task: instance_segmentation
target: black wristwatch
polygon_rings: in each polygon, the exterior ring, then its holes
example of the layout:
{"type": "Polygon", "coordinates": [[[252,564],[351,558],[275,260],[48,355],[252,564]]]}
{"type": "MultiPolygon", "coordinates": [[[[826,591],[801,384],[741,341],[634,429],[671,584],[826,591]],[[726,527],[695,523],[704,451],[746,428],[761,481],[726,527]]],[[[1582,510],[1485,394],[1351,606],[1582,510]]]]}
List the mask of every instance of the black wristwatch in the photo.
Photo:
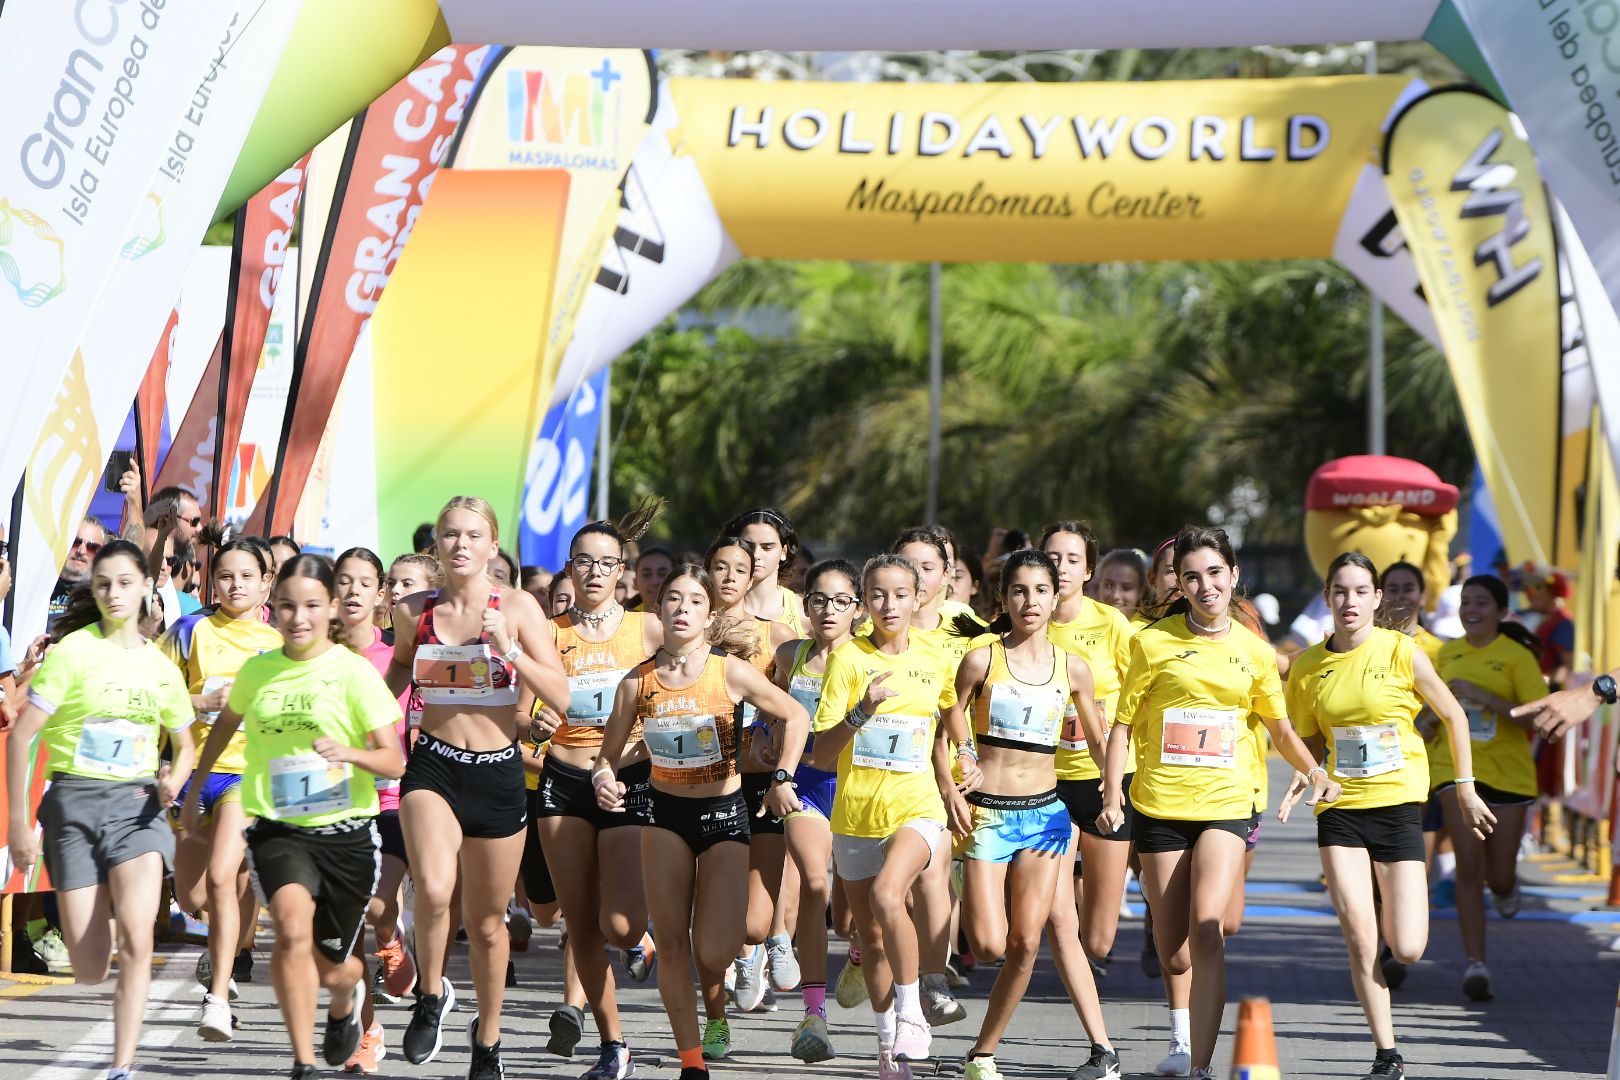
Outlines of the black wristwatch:
{"type": "Polygon", "coordinates": [[[793,775],[786,770],[778,768],[771,775],[771,780],[773,784],[786,784],[793,785],[794,782],[793,775]]]}
{"type": "Polygon", "coordinates": [[[1592,683],[1593,692],[1607,705],[1615,705],[1620,698],[1620,690],[1614,678],[1607,674],[1598,676],[1592,683]]]}

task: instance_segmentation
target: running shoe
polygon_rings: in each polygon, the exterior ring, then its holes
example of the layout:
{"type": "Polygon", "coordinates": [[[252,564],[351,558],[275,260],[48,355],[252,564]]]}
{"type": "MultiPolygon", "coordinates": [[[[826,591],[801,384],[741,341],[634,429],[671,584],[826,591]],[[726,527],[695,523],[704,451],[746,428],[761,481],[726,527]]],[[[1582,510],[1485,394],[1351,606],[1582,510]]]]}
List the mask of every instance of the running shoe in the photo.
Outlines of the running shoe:
{"type": "Polygon", "coordinates": [[[1387,1057],[1384,1051],[1380,1051],[1368,1073],[1362,1080],[1405,1080],[1404,1061],[1398,1053],[1389,1052],[1387,1057]]]}
{"type": "Polygon", "coordinates": [[[965,1007],[950,994],[945,976],[931,973],[922,977],[921,996],[924,1013],[930,1026],[942,1026],[965,1019],[967,1015],[965,1007]]]}
{"type": "Polygon", "coordinates": [[[954,990],[967,988],[972,984],[967,975],[960,970],[957,965],[961,960],[958,956],[947,960],[945,971],[946,982],[949,989],[954,990]]]}
{"type": "Polygon", "coordinates": [[[506,988],[514,988],[518,986],[518,981],[516,973],[515,962],[509,958],[506,966],[505,979],[504,984],[506,988]]]}
{"type": "Polygon", "coordinates": [[[1453,878],[1444,878],[1431,884],[1429,892],[1431,907],[1440,908],[1454,908],[1456,904],[1456,884],[1453,878]]]}
{"type": "Polygon", "coordinates": [[[380,1061],[386,1056],[383,1030],[380,1024],[374,1024],[362,1037],[358,1048],[345,1064],[344,1069],[345,1073],[368,1075],[377,1073],[380,1061]]]}
{"type": "Polygon", "coordinates": [[[574,1055],[575,1049],[582,1038],[585,1019],[583,1010],[573,1005],[565,1004],[551,1014],[549,1025],[550,1037],[547,1044],[547,1052],[556,1056],[568,1058],[574,1055]]]}
{"type": "Polygon", "coordinates": [[[679,1074],[678,1080],[708,1080],[710,1075],[707,1069],[692,1066],[682,1068],[679,1074]]]}
{"type": "Polygon", "coordinates": [[[315,1066],[307,1064],[295,1064],[292,1069],[289,1075],[289,1080],[315,1080],[319,1075],[315,1066]]]}
{"type": "Polygon", "coordinates": [[[233,1037],[233,1028],[231,1010],[228,1002],[209,993],[205,993],[203,1001],[202,1017],[197,1030],[198,1036],[206,1042],[230,1042],[233,1037]]]}
{"type": "Polygon", "coordinates": [[[993,1055],[982,1055],[969,1058],[964,1065],[964,1080],[1003,1080],[1003,1076],[1000,1072],[993,1055]]]}
{"type": "Polygon", "coordinates": [[[646,983],[656,969],[656,947],[650,935],[644,935],[640,944],[624,951],[623,956],[624,965],[630,978],[637,983],[646,983]]]}
{"type": "Polygon", "coordinates": [[[1140,957],[1141,967],[1144,975],[1150,979],[1161,979],[1161,966],[1152,937],[1148,935],[1144,939],[1140,957]]]}
{"type": "Polygon", "coordinates": [[[895,1057],[891,1048],[880,1046],[878,1056],[878,1074],[879,1080],[913,1080],[913,1075],[908,1063],[895,1057]]]}
{"type": "Polygon", "coordinates": [[[1508,893],[1502,894],[1492,893],[1494,904],[1499,915],[1505,919],[1512,919],[1520,912],[1522,904],[1522,892],[1519,884],[1516,880],[1513,887],[1508,893]]]}
{"type": "Polygon", "coordinates": [[[701,1043],[703,1058],[707,1061],[722,1060],[729,1055],[731,1048],[731,1038],[728,1021],[723,1019],[712,1019],[706,1022],[701,1043]]]}
{"type": "Polygon", "coordinates": [[[801,980],[800,966],[794,951],[792,940],[787,934],[767,938],[765,946],[770,974],[770,984],[777,992],[786,992],[797,988],[801,980]]]}
{"type": "MultiPolygon", "coordinates": [[[[198,984],[207,991],[211,990],[213,969],[210,953],[205,949],[198,958],[194,973],[198,984]]],[[[233,962],[233,975],[229,983],[228,990],[229,1001],[239,1001],[240,995],[235,974],[236,964],[233,962]]],[[[246,981],[251,981],[251,959],[247,971],[249,977],[246,981]]]]}
{"type": "Polygon", "coordinates": [[[517,952],[526,952],[529,948],[533,932],[533,925],[527,913],[509,907],[507,922],[510,950],[517,952]]]}
{"type": "Polygon", "coordinates": [[[1213,1068],[1209,1067],[1198,1067],[1191,1070],[1189,1074],[1190,1080],[1216,1080],[1213,1068]]]}
{"type": "Polygon", "coordinates": [[[763,998],[766,985],[764,974],[766,955],[763,945],[751,946],[747,956],[735,959],[732,966],[735,971],[735,998],[738,1009],[742,1012],[751,1012],[758,1008],[763,998]]]}
{"type": "Polygon", "coordinates": [[[175,906],[171,906],[170,919],[170,928],[173,933],[191,939],[197,943],[206,941],[208,928],[207,923],[200,920],[190,913],[180,910],[175,906]]]}
{"type": "Polygon", "coordinates": [[[1156,1076],[1186,1077],[1190,1075],[1191,1063],[1190,1045],[1185,1042],[1172,1038],[1168,1055],[1156,1065],[1154,1072],[1156,1076]]]}
{"type": "Polygon", "coordinates": [[[442,1047],[442,1027],[445,1014],[454,1010],[456,1001],[455,992],[448,978],[441,976],[441,989],[439,994],[421,994],[412,1008],[412,1017],[402,1039],[402,1051],[407,1061],[413,1064],[423,1064],[433,1060],[442,1047]]]}
{"type": "Polygon", "coordinates": [[[1108,973],[1108,969],[1105,962],[1101,961],[1087,954],[1086,958],[1093,974],[1094,980],[1102,980],[1106,978],[1108,973]]]}
{"type": "Polygon", "coordinates": [[[813,1012],[806,1015],[796,1028],[792,1036],[791,1053],[793,1057],[806,1063],[816,1063],[836,1057],[830,1038],[826,1019],[818,1013],[813,1012]]]}
{"type": "Polygon", "coordinates": [[[254,955],[251,949],[244,949],[239,951],[233,963],[232,977],[235,982],[249,984],[253,982],[254,955]]]}
{"type": "Polygon", "coordinates": [[[477,1036],[478,1018],[475,1012],[469,1023],[468,1036],[471,1054],[468,1076],[468,1080],[504,1080],[505,1074],[501,1056],[499,1040],[488,1046],[480,1045],[477,1036]]]}
{"type": "Polygon", "coordinates": [[[634,1072],[633,1060],[626,1044],[619,1041],[602,1042],[601,1050],[597,1063],[582,1076],[582,1080],[623,1080],[632,1076],[634,1072]]]}
{"type": "Polygon", "coordinates": [[[896,1016],[896,1036],[894,1046],[894,1055],[896,1060],[914,1062],[928,1060],[931,1056],[931,1035],[929,1027],[925,1019],[919,1016],[911,1016],[901,1013],[896,1016]]]}
{"type": "Polygon", "coordinates": [[[131,1074],[128,1070],[116,1068],[108,1069],[105,1080],[132,1080],[131,1074]]]}
{"type": "Polygon", "coordinates": [[[1407,977],[1408,967],[1395,959],[1390,948],[1386,945],[1379,950],[1378,961],[1387,986],[1391,991],[1400,989],[1407,977]]]}
{"type": "Polygon", "coordinates": [[[853,952],[843,967],[834,988],[834,997],[838,1005],[847,1009],[856,1008],[868,999],[869,992],[862,973],[859,960],[853,952]]]}
{"type": "Polygon", "coordinates": [[[1119,1057],[1115,1051],[1093,1044],[1088,1060],[1069,1074],[1068,1080],[1118,1080],[1122,1075],[1119,1057]]]}
{"type": "Polygon", "coordinates": [[[418,974],[414,959],[404,946],[400,937],[396,935],[392,941],[379,947],[372,955],[377,961],[377,991],[383,1000],[389,1003],[395,1003],[416,988],[418,974]]]}
{"type": "Polygon", "coordinates": [[[1469,964],[1462,981],[1462,989],[1465,995],[1475,1001],[1487,1001],[1492,999],[1490,972],[1483,962],[1475,961],[1469,964]]]}
{"type": "Polygon", "coordinates": [[[329,1010],[326,1019],[322,1043],[322,1053],[327,1064],[333,1066],[343,1066],[357,1051],[362,1041],[361,1008],[365,988],[363,982],[357,981],[354,987],[348,1014],[341,1018],[335,1018],[329,1010]]]}

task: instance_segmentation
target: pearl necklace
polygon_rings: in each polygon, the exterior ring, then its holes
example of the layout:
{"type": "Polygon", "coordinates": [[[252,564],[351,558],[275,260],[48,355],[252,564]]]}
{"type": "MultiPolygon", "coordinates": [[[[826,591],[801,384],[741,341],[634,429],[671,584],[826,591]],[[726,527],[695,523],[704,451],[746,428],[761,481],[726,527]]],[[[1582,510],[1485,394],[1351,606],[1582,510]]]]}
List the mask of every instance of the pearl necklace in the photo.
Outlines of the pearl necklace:
{"type": "Polygon", "coordinates": [[[1198,621],[1190,611],[1185,615],[1189,625],[1197,632],[1209,635],[1223,633],[1231,627],[1231,620],[1229,616],[1221,625],[1206,625],[1198,621]]]}
{"type": "Polygon", "coordinates": [[[587,613],[576,605],[569,608],[569,614],[577,621],[589,626],[593,631],[600,630],[603,624],[622,610],[616,601],[608,608],[598,613],[587,613]]]}

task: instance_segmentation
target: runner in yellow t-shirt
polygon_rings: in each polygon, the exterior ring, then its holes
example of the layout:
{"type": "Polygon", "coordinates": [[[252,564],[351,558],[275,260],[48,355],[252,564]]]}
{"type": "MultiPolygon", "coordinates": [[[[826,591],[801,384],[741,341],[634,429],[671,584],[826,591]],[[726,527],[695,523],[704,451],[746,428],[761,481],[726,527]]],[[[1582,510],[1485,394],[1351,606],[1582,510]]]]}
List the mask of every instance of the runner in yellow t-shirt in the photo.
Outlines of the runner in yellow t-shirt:
{"type": "Polygon", "coordinates": [[[1109,832],[1124,822],[1122,780],[1134,745],[1137,767],[1131,793],[1136,810],[1136,844],[1142,860],[1144,891],[1155,912],[1154,930],[1162,966],[1174,974],[1192,967],[1190,1053],[1192,1077],[1208,1077],[1227,995],[1222,917],[1240,876],[1254,793],[1249,772],[1238,767],[1238,729],[1251,711],[1263,717],[1282,756],[1313,781],[1310,803],[1337,798],[1339,787],[1311,757],[1287,723],[1274,651],[1269,644],[1233,623],[1230,609],[1240,570],[1224,530],[1189,526],[1176,537],[1173,560],[1184,596],[1173,613],[1139,632],[1131,642],[1131,664],[1121,690],[1119,713],[1109,737],[1100,828],[1109,832]]]}
{"type": "MultiPolygon", "coordinates": [[[[1324,752],[1327,768],[1342,783],[1341,797],[1331,806],[1317,805],[1318,845],[1331,899],[1338,912],[1351,964],[1351,980],[1375,1041],[1376,1058],[1371,1075],[1400,1077],[1405,1068],[1396,1046],[1387,980],[1380,965],[1380,923],[1392,957],[1401,964],[1416,963],[1426,947],[1430,923],[1421,813],[1428,787],[1428,757],[1413,721],[1427,701],[1444,721],[1452,754],[1471,769],[1466,716],[1425,655],[1409,635],[1373,624],[1382,598],[1373,564],[1361,553],[1343,553],[1329,567],[1325,597],[1335,625],[1329,637],[1300,653],[1292,665],[1287,690],[1288,715],[1313,754],[1324,752]]],[[[1458,786],[1458,800],[1471,830],[1490,832],[1494,818],[1468,782],[1458,786]]],[[[1305,786],[1297,779],[1283,799],[1279,817],[1284,819],[1305,786]]]]}
{"type": "Polygon", "coordinates": [[[6,757],[10,859],[27,879],[41,853],[28,800],[36,737],[43,738],[51,783],[38,808],[44,856],[57,900],[62,934],[78,981],[88,986],[106,980],[116,944],[109,932],[109,915],[117,927],[118,968],[111,1075],[131,1071],[149,996],[153,939],[165,868],[172,860],[176,839],[163,817],[191,772],[194,749],[188,728],[192,715],[183,680],[157,649],[143,639],[138,626],[154,585],[143,554],[135,544],[115,539],[96,552],[85,585],[73,595],[52,629],[57,640],[28,685],[28,702],[9,733],[6,757]],[[173,741],[173,760],[159,771],[159,741],[165,731],[173,741]]]}
{"type": "MultiPolygon", "coordinates": [[[[239,727],[245,734],[241,792],[244,813],[255,820],[246,837],[255,884],[276,928],[273,962],[278,972],[313,973],[314,978],[277,979],[277,996],[292,1047],[295,1080],[315,1077],[313,1029],[319,987],[331,996],[321,1048],[326,1064],[341,1067],[360,1046],[364,966],[354,951],[380,869],[380,841],[375,824],[379,803],[375,777],[401,777],[405,766],[397,732],[398,701],[369,659],[333,640],[339,600],[332,563],[322,556],[298,555],[283,564],[273,592],[273,615],[285,645],[243,664],[200,757],[199,770],[206,772],[231,745],[239,727]]],[[[202,822],[201,791],[193,788],[187,797],[182,821],[189,830],[202,822]]]]}

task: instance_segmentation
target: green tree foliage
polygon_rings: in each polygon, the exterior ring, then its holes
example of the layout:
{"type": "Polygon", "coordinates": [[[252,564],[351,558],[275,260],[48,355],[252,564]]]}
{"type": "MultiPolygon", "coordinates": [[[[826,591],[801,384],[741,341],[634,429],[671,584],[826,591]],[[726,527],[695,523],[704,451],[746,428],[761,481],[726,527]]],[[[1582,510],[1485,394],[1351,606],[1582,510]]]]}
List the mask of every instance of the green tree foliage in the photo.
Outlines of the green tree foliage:
{"type": "MultiPolygon", "coordinates": [[[[1107,543],[1151,544],[1186,521],[1235,520],[1251,542],[1297,543],[1307,476],[1323,461],[1364,450],[1367,294],[1331,262],[1309,262],[1070,266],[963,263],[943,271],[944,395],[940,518],[976,542],[993,524],[1033,529],[1056,514],[1088,517],[1107,543]]],[[[708,287],[694,308],[714,326],[678,330],[673,320],[642,341],[614,370],[614,500],[628,502],[653,491],[670,498],[664,534],[697,543],[740,507],[775,502],[797,518],[804,534],[853,548],[881,543],[923,514],[927,447],[928,274],[926,265],[743,261],[708,287]],[[737,328],[738,312],[789,312],[791,332],[768,336],[737,328]]],[[[1454,482],[1464,479],[1472,456],[1443,358],[1396,318],[1387,319],[1390,452],[1424,461],[1454,482]]]]}

